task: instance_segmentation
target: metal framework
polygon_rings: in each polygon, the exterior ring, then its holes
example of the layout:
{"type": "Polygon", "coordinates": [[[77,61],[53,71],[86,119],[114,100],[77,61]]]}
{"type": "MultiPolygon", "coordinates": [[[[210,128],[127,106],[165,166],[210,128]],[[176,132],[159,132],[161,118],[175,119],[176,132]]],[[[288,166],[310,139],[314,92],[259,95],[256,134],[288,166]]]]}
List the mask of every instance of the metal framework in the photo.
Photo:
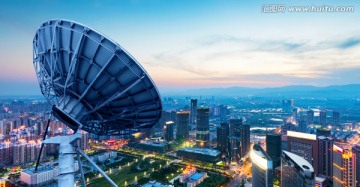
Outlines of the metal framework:
{"type": "Polygon", "coordinates": [[[152,80],[147,73],[135,59],[118,44],[96,31],[80,24],[71,21],[61,20],[52,20],[42,24],[36,33],[33,42],[33,62],[42,93],[45,97],[53,106],[53,114],[75,131],[81,126],[83,130],[100,135],[123,134],[127,129],[140,128],[150,128],[157,122],[161,116],[162,106],[158,90],[152,80]]]}
{"type": "Polygon", "coordinates": [[[79,169],[81,174],[82,184],[85,187],[86,183],[82,167],[82,163],[80,158],[80,154],[103,175],[103,176],[112,186],[117,187],[117,185],[108,177],[104,171],[103,171],[78,147],[74,148],[77,140],[81,139],[80,128],[75,134],[68,136],[58,136],[52,137],[43,141],[42,144],[59,144],[59,152],[58,185],[60,187],[69,187],[74,186],[75,176],[74,155],[77,154],[77,160],[79,165],[79,169]]]}

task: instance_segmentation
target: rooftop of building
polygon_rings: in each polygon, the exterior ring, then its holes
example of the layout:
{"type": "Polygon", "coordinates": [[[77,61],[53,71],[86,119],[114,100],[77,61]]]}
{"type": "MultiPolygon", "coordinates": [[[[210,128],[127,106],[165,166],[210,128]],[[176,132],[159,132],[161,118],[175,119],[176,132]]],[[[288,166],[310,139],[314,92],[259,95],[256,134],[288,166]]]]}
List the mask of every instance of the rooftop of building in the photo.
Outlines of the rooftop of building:
{"type": "Polygon", "coordinates": [[[264,169],[273,169],[273,166],[271,157],[267,154],[259,144],[254,144],[254,145],[251,150],[250,155],[251,161],[252,159],[253,164],[255,164],[259,166],[264,169]]]}
{"type": "Polygon", "coordinates": [[[330,137],[320,136],[318,138],[319,140],[323,140],[328,139],[328,140],[332,140],[334,139],[330,137]]]}
{"type": "Polygon", "coordinates": [[[178,114],[190,114],[190,111],[180,111],[178,112],[176,113],[178,114]]]}
{"type": "MultiPolygon", "coordinates": [[[[35,174],[35,169],[33,166],[32,168],[30,168],[22,170],[22,172],[27,173],[25,174],[31,175],[35,174]]],[[[43,169],[39,169],[36,173],[39,174],[50,171],[54,169],[53,167],[48,167],[50,168],[43,169]]],[[[40,168],[40,165],[39,166],[40,168]]]]}
{"type": "Polygon", "coordinates": [[[315,179],[316,182],[320,182],[321,183],[325,181],[326,179],[326,177],[320,176],[316,176],[315,179]]]}
{"type": "Polygon", "coordinates": [[[316,136],[315,134],[311,134],[299,132],[291,131],[287,131],[287,136],[289,137],[293,137],[302,139],[315,140],[316,140],[316,136]]]}
{"type": "Polygon", "coordinates": [[[204,176],[204,173],[197,173],[193,175],[190,177],[190,179],[198,181],[196,180],[198,180],[204,176]]]}
{"type": "Polygon", "coordinates": [[[219,151],[214,149],[206,148],[182,148],[178,150],[181,151],[196,153],[206,155],[214,156],[218,156],[222,153],[219,151]]]}
{"type": "Polygon", "coordinates": [[[157,141],[147,140],[143,140],[145,141],[141,141],[140,144],[150,145],[153,146],[162,147],[167,145],[167,143],[162,141],[157,141]]]}
{"type": "Polygon", "coordinates": [[[313,176],[314,170],[313,166],[307,161],[303,158],[293,153],[287,151],[283,151],[284,154],[295,164],[304,172],[307,177],[312,176],[313,176]]]}
{"type": "Polygon", "coordinates": [[[167,121],[165,124],[167,125],[174,124],[174,122],[172,121],[167,121]]]}

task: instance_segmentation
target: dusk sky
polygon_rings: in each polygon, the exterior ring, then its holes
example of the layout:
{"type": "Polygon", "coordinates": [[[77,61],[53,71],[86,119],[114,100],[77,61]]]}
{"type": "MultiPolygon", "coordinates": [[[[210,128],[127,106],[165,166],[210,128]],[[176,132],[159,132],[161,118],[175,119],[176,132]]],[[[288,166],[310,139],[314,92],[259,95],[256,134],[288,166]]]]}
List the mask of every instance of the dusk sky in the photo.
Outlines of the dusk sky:
{"type": "Polygon", "coordinates": [[[64,19],[76,21],[97,30],[120,44],[141,63],[161,90],[181,89],[240,86],[245,87],[275,87],[289,85],[312,85],[319,86],[353,84],[360,84],[360,0],[247,0],[225,1],[215,0],[120,0],[64,1],[4,0],[0,2],[0,95],[32,95],[40,93],[32,61],[32,41],[36,31],[43,22],[52,19],[64,19]],[[302,12],[262,13],[262,6],[270,4],[282,4],[286,6],[354,6],[354,12],[302,12]]]}

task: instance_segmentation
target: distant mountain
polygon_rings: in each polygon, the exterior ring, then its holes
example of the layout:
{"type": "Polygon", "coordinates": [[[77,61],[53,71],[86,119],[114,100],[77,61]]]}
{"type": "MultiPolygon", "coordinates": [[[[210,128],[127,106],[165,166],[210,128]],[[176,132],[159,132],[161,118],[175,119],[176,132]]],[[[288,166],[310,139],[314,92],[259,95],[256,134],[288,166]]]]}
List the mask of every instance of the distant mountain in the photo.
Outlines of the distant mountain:
{"type": "Polygon", "coordinates": [[[173,92],[169,91],[161,94],[164,96],[172,95],[197,96],[236,96],[240,97],[247,96],[272,97],[311,97],[320,98],[318,97],[327,98],[356,98],[360,97],[360,84],[351,84],[347,85],[335,85],[324,87],[320,87],[304,85],[297,85],[280,87],[266,88],[256,88],[240,87],[218,88],[189,89],[191,90],[173,92]]]}

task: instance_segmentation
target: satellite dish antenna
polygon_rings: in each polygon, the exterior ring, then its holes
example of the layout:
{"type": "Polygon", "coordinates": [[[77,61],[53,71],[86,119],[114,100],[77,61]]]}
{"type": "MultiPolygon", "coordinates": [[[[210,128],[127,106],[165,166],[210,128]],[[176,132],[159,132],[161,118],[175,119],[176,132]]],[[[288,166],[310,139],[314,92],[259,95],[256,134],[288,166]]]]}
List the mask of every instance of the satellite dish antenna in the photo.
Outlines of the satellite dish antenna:
{"type": "MultiPolygon", "coordinates": [[[[81,24],[65,20],[52,20],[43,23],[37,31],[33,40],[33,62],[42,93],[52,106],[52,114],[77,133],[70,136],[57,136],[44,140],[43,144],[60,144],[59,157],[59,178],[58,183],[60,187],[74,186],[74,142],[81,138],[80,129],[99,135],[118,135],[128,133],[129,129],[151,128],[161,117],[162,105],[158,90],[150,77],[140,64],[123,48],[118,44],[100,33],[81,24]]],[[[92,162],[82,150],[77,147],[76,152],[92,162]]],[[[83,175],[82,169],[80,169],[84,186],[86,185],[83,175]]],[[[116,186],[101,170],[99,171],[116,186]]]]}

